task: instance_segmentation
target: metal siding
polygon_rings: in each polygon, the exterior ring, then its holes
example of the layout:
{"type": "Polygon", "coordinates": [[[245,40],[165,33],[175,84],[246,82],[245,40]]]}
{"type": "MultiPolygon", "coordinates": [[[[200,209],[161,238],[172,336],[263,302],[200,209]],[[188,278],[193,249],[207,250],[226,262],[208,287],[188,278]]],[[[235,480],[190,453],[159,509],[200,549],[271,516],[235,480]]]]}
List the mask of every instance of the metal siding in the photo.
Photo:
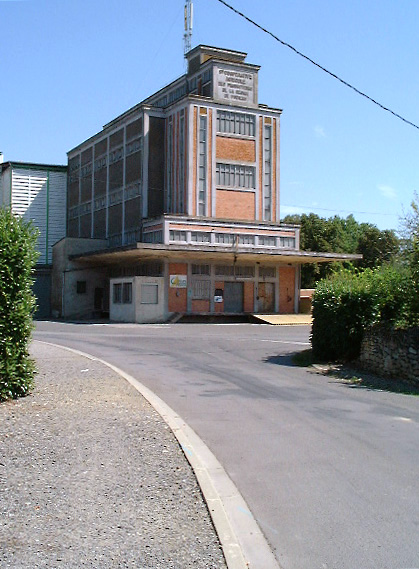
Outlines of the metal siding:
{"type": "Polygon", "coordinates": [[[49,208],[48,231],[48,262],[52,263],[52,247],[56,242],[65,237],[66,231],[66,173],[49,171],[49,208]]]}
{"type": "Polygon", "coordinates": [[[46,220],[48,173],[43,171],[17,169],[12,171],[12,209],[13,213],[20,215],[27,221],[31,220],[40,232],[38,240],[38,250],[40,254],[38,261],[39,264],[46,264],[46,249],[45,242],[47,229],[46,220]]]}

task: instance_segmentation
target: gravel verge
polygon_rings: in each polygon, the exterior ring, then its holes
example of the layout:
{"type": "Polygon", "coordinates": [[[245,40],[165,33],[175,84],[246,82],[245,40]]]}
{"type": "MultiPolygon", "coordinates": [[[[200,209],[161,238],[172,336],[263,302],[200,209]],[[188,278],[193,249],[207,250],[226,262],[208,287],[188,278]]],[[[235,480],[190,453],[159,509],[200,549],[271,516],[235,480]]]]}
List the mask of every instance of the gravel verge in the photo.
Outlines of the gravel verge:
{"type": "Polygon", "coordinates": [[[164,421],[138,392],[114,372],[102,364],[58,348],[35,342],[30,349],[38,367],[35,391],[29,397],[0,404],[0,566],[4,569],[130,568],[141,569],[226,569],[224,557],[205,502],[195,477],[174,436],[164,421]]]}

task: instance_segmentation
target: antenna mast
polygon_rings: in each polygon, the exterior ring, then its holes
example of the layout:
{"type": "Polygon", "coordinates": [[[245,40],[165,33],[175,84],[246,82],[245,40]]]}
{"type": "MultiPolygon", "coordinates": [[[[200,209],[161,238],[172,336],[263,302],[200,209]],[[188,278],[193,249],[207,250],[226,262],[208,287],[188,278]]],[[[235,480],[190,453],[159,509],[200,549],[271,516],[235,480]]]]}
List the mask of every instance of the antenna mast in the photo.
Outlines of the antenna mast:
{"type": "Polygon", "coordinates": [[[184,15],[184,54],[186,58],[187,52],[191,50],[191,44],[193,24],[193,4],[191,0],[185,0],[184,15]]]}

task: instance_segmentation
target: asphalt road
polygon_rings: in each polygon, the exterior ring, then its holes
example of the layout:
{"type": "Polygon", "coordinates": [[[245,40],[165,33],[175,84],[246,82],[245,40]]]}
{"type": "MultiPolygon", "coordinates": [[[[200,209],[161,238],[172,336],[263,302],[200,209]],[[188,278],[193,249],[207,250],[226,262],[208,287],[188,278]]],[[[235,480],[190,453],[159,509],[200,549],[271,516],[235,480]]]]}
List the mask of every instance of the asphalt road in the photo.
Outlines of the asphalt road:
{"type": "Polygon", "coordinates": [[[111,362],[144,383],[177,412],[203,439],[220,461],[243,495],[284,569],[418,569],[419,564],[419,398],[353,387],[291,365],[290,353],[309,347],[309,328],[304,326],[228,325],[177,324],[171,325],[91,325],[38,322],[34,338],[80,349],[111,362]]]}

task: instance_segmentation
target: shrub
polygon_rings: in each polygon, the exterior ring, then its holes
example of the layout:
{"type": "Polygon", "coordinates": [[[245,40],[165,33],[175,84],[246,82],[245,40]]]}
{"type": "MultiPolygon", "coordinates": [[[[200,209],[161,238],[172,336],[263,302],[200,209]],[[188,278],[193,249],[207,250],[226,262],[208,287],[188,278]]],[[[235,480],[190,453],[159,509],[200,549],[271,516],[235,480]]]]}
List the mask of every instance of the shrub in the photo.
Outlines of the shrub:
{"type": "Polygon", "coordinates": [[[414,284],[410,270],[405,267],[384,266],[374,270],[368,269],[358,274],[350,271],[343,271],[318,283],[313,299],[313,323],[311,340],[314,355],[318,358],[330,360],[349,360],[359,356],[362,339],[366,328],[378,322],[387,323],[397,327],[409,325],[412,321],[412,299],[416,298],[414,284]]]}
{"type": "Polygon", "coordinates": [[[14,217],[10,211],[0,208],[0,401],[27,395],[33,386],[34,364],[28,355],[28,346],[33,326],[32,316],[35,309],[35,300],[31,288],[33,282],[31,274],[37,258],[36,245],[38,233],[31,223],[26,222],[21,218],[14,217]]]}

